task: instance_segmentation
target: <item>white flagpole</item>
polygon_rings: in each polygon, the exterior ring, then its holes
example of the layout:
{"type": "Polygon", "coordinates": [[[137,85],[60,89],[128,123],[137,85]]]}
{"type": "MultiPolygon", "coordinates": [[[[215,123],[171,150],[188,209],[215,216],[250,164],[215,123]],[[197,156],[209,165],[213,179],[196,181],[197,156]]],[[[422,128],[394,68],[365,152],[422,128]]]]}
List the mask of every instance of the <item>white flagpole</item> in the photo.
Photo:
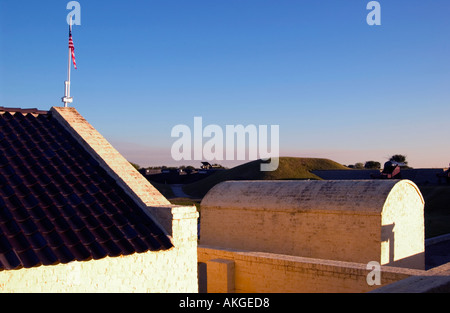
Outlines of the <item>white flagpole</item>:
{"type": "MultiPolygon", "coordinates": [[[[67,93],[67,97],[70,98],[70,92],[71,74],[71,59],[72,57],[71,50],[69,47],[68,56],[68,84],[67,93]]],[[[71,33],[72,27],[72,16],[70,16],[69,25],[69,29],[71,33]]]]}
{"type": "MultiPolygon", "coordinates": [[[[68,103],[72,103],[74,98],[70,97],[70,90],[71,70],[71,62],[72,56],[70,47],[69,46],[68,57],[68,77],[66,82],[65,80],[65,95],[62,100],[65,104],[65,107],[68,107],[68,103]]],[[[71,33],[72,27],[72,16],[69,16],[69,30],[71,33]]]]}

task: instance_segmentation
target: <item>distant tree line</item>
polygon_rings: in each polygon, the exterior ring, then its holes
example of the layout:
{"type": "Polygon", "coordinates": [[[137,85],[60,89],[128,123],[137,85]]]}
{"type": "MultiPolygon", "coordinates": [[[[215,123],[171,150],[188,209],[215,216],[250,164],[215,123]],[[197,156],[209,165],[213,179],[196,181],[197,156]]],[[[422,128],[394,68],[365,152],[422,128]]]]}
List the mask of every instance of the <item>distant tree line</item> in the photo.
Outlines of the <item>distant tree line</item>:
{"type": "MultiPolygon", "coordinates": [[[[192,171],[197,169],[193,166],[189,165],[188,166],[182,165],[178,167],[169,166],[161,165],[163,166],[159,166],[141,167],[140,165],[129,161],[129,162],[134,168],[138,170],[143,169],[155,170],[162,169],[168,169],[172,170],[175,169],[179,169],[185,171],[192,171]]],[[[212,164],[213,168],[228,169],[220,164],[214,163],[216,164],[212,164]]]]}
{"type": "MultiPolygon", "coordinates": [[[[359,162],[356,163],[352,165],[348,165],[347,167],[355,169],[372,169],[376,170],[381,169],[382,164],[380,162],[371,160],[372,161],[366,161],[365,163],[359,162]]],[[[410,168],[406,159],[406,155],[397,154],[392,156],[389,159],[389,161],[400,163],[402,168],[410,168]]]]}

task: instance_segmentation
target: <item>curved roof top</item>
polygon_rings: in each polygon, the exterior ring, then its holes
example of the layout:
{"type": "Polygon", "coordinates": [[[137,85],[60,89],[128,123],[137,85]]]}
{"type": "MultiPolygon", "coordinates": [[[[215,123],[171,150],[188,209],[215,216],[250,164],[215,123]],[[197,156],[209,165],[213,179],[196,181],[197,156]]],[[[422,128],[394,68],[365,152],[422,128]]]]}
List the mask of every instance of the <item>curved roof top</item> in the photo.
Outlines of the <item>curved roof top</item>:
{"type": "Polygon", "coordinates": [[[370,214],[378,214],[382,212],[384,204],[391,191],[398,192],[392,189],[398,184],[404,184],[416,189],[419,197],[423,200],[422,195],[415,184],[407,180],[341,180],[337,181],[228,181],[217,185],[209,191],[201,203],[202,207],[237,209],[250,209],[261,210],[268,209],[272,210],[319,211],[333,211],[370,214]]]}

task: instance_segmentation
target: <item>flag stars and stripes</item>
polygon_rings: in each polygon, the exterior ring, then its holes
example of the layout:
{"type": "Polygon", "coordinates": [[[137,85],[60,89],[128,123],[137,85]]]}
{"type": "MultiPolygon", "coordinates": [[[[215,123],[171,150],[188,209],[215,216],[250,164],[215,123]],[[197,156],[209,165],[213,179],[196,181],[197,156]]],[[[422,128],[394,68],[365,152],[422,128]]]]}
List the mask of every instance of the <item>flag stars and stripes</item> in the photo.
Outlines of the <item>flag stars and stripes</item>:
{"type": "Polygon", "coordinates": [[[75,53],[74,51],[75,49],[72,37],[72,34],[70,30],[69,37],[69,48],[71,51],[72,55],[72,59],[74,66],[75,69],[77,69],[76,61],[75,57],[75,53]]]}

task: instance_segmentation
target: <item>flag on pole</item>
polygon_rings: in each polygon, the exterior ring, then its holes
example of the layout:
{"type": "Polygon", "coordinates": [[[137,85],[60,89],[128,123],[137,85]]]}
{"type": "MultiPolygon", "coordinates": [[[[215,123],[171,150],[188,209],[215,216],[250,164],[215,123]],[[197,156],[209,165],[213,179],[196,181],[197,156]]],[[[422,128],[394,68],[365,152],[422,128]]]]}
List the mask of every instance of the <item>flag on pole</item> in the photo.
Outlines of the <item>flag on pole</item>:
{"type": "Polygon", "coordinates": [[[74,51],[75,49],[72,37],[71,26],[69,29],[69,49],[71,50],[73,65],[74,63],[74,68],[77,69],[77,67],[75,57],[75,53],[74,51]]]}

